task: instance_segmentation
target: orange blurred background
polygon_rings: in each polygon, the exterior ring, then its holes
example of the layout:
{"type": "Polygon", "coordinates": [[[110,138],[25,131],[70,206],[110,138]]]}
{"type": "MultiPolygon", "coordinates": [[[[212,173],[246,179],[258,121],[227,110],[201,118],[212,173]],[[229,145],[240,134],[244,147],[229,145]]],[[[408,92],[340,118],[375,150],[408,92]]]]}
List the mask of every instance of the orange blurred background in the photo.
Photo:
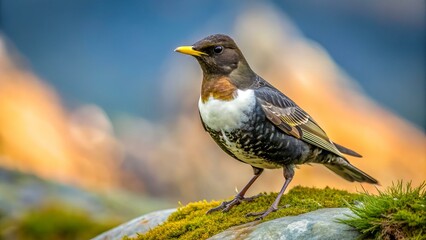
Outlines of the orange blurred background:
{"type": "MultiPolygon", "coordinates": [[[[102,108],[93,104],[82,104],[76,108],[65,108],[57,92],[42,79],[23,66],[15,52],[6,49],[4,44],[0,44],[0,167],[34,174],[43,178],[77,186],[94,191],[105,191],[118,188],[172,200],[191,201],[202,199],[218,199],[234,195],[234,187],[241,188],[253,174],[251,168],[232,159],[220,150],[204,131],[200,123],[197,108],[201,76],[201,71],[194,60],[186,57],[167,63],[162,92],[157,95],[164,102],[172,102],[177,106],[171,119],[156,122],[131,115],[118,116],[112,121],[102,108]]],[[[355,150],[363,155],[362,159],[348,158],[354,165],[378,179],[382,188],[399,179],[411,181],[416,185],[425,180],[426,170],[426,138],[424,132],[381,106],[365,95],[360,87],[340,69],[320,45],[302,36],[286,18],[269,8],[247,10],[236,19],[233,35],[254,70],[294,100],[312,116],[325,129],[332,140],[355,150]],[[257,34],[260,28],[263,34],[257,34]]],[[[291,186],[299,185],[323,187],[328,186],[355,191],[361,189],[360,184],[347,182],[321,166],[301,166],[297,172],[291,186]]],[[[267,171],[253,186],[251,193],[279,190],[283,182],[282,171],[267,171]]],[[[362,185],[373,193],[375,186],[362,185]]]]}

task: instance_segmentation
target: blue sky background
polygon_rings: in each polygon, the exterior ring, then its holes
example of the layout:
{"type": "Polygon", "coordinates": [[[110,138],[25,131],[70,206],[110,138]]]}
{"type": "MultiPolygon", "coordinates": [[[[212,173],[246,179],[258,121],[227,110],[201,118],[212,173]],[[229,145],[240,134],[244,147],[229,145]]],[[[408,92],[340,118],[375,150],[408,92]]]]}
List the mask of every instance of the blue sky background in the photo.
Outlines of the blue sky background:
{"type": "MultiPolygon", "coordinates": [[[[57,90],[68,107],[73,107],[83,103],[93,103],[103,107],[110,116],[125,113],[155,120],[165,117],[163,112],[154,107],[160,90],[167,62],[171,59],[179,57],[172,51],[176,46],[193,43],[199,34],[232,33],[237,14],[254,1],[156,1],[72,0],[2,0],[1,4],[0,27],[12,47],[18,50],[25,60],[25,64],[57,90]]],[[[384,106],[422,128],[426,127],[425,68],[425,1],[351,1],[325,0],[321,1],[266,1],[276,9],[288,15],[304,35],[322,45],[341,68],[360,84],[368,95],[384,106]]]]}

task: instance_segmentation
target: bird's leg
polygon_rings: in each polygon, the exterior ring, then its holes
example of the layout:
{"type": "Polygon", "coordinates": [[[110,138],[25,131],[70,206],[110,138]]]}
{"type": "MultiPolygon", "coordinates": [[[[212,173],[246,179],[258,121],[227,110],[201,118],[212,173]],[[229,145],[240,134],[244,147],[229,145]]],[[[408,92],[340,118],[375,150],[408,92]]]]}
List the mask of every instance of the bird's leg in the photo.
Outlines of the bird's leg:
{"type": "Polygon", "coordinates": [[[260,196],[260,194],[252,197],[246,198],[244,198],[244,196],[247,191],[256,180],[262,173],[264,169],[253,167],[254,175],[250,180],[236,196],[232,200],[223,202],[217,207],[211,209],[206,213],[208,214],[216,211],[223,210],[221,211],[226,212],[228,211],[233,207],[239,204],[243,201],[251,201],[256,198],[260,196]]]}
{"type": "Polygon", "coordinates": [[[283,168],[285,181],[281,190],[272,205],[265,211],[257,213],[250,213],[246,215],[249,216],[259,216],[255,219],[257,220],[261,220],[263,219],[272,212],[274,212],[278,210],[278,206],[281,198],[287,187],[293,178],[294,174],[294,166],[292,165],[288,165],[283,168]]]}

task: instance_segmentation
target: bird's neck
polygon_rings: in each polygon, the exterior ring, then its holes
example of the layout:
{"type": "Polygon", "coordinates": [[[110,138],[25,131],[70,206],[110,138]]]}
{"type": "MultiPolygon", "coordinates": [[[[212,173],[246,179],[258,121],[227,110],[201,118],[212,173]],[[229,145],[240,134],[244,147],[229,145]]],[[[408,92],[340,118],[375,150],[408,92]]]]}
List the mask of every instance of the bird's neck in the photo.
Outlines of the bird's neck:
{"type": "Polygon", "coordinates": [[[244,58],[239,62],[239,63],[237,68],[232,71],[229,75],[229,77],[232,83],[236,85],[238,88],[243,90],[248,88],[252,86],[256,79],[256,74],[250,67],[244,58]]]}
{"type": "Polygon", "coordinates": [[[210,97],[220,100],[225,101],[230,101],[237,97],[237,89],[244,90],[250,87],[254,82],[256,78],[256,74],[252,71],[248,64],[244,61],[239,61],[238,67],[232,71],[228,74],[215,74],[207,73],[203,70],[203,79],[201,93],[201,98],[202,102],[206,102],[210,97]]]}
{"type": "Polygon", "coordinates": [[[201,100],[203,103],[207,102],[209,98],[213,98],[219,100],[226,101],[230,101],[234,99],[237,95],[237,89],[238,89],[236,85],[232,83],[231,79],[227,76],[210,76],[208,77],[204,76],[203,78],[201,90],[201,100]]]}

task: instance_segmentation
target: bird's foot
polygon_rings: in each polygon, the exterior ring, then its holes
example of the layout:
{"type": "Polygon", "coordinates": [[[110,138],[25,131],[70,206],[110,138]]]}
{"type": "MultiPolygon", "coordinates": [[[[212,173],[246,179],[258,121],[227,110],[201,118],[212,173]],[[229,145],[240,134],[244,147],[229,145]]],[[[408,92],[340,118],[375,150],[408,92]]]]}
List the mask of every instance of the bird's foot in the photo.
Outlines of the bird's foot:
{"type": "Polygon", "coordinates": [[[265,211],[252,213],[250,213],[246,214],[246,217],[256,217],[255,221],[259,220],[262,220],[268,215],[273,212],[277,211],[278,209],[272,206],[270,207],[265,211]]]}
{"type": "MultiPolygon", "coordinates": [[[[246,214],[246,217],[258,217],[254,220],[262,220],[268,215],[273,212],[278,211],[276,210],[280,209],[274,206],[270,206],[266,211],[251,213],[246,214]]],[[[289,204],[288,204],[281,208],[286,208],[290,206],[289,204]]]]}
{"type": "Polygon", "coordinates": [[[213,208],[209,210],[208,210],[206,214],[210,214],[210,213],[222,210],[222,212],[227,212],[235,206],[236,206],[243,202],[244,201],[250,202],[259,197],[263,195],[264,194],[259,194],[254,196],[245,198],[238,195],[233,199],[229,201],[225,201],[221,203],[222,204],[217,207],[213,208]]]}

